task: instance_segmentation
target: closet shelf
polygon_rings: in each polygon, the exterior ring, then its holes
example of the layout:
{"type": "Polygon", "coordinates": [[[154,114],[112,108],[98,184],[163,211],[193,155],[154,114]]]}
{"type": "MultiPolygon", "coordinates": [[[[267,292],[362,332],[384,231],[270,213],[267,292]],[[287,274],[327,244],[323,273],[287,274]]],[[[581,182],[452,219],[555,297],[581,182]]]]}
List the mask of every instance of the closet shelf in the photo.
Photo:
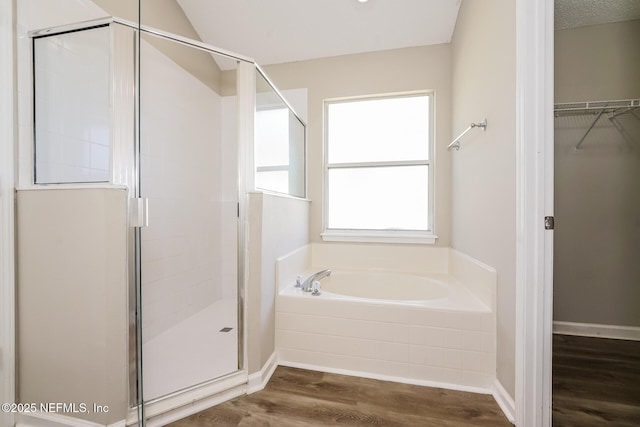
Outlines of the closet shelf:
{"type": "Polygon", "coordinates": [[[574,149],[578,150],[585,139],[603,115],[607,114],[608,118],[618,131],[624,136],[621,124],[617,121],[617,117],[624,114],[630,114],[640,121],[640,117],[636,111],[640,106],[640,99],[628,99],[624,100],[594,101],[585,102],[565,103],[554,104],[554,113],[555,117],[582,115],[591,115],[597,115],[574,149]]]}
{"type": "Polygon", "coordinates": [[[603,111],[606,113],[616,113],[628,111],[632,111],[640,107],[640,99],[629,99],[625,100],[595,101],[567,103],[562,103],[554,104],[554,112],[556,116],[563,115],[597,114],[603,111]]]}

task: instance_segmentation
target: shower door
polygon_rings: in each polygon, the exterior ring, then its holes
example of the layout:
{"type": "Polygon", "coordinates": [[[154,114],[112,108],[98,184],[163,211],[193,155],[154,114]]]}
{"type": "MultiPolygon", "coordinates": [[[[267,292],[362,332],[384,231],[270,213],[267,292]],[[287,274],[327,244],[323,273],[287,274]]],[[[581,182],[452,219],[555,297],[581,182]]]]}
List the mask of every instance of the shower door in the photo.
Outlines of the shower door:
{"type": "Polygon", "coordinates": [[[139,195],[147,204],[147,224],[140,229],[137,246],[140,286],[142,377],[142,397],[146,404],[225,376],[238,370],[238,223],[237,120],[235,86],[236,60],[214,54],[189,43],[142,31],[139,43],[139,149],[138,170],[139,195]]]}

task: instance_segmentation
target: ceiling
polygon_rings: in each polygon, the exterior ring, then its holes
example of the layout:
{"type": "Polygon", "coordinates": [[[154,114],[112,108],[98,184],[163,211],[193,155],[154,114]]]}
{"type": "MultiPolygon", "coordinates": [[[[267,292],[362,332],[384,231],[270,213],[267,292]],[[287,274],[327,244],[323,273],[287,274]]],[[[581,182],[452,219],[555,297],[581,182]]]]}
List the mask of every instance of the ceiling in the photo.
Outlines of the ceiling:
{"type": "Polygon", "coordinates": [[[555,0],[555,29],[558,30],[584,26],[640,19],[640,0],[555,0]]]}
{"type": "Polygon", "coordinates": [[[354,0],[177,0],[203,42],[251,57],[259,64],[263,65],[382,50],[450,42],[456,22],[460,0],[370,0],[364,4],[354,0]]]}
{"type": "MultiPolygon", "coordinates": [[[[298,61],[333,56],[450,42],[454,31],[461,0],[370,0],[363,4],[355,0],[177,0],[203,42],[253,58],[261,65],[298,61]]],[[[640,0],[555,0],[555,26],[557,30],[591,25],[640,19],[640,0]]]]}

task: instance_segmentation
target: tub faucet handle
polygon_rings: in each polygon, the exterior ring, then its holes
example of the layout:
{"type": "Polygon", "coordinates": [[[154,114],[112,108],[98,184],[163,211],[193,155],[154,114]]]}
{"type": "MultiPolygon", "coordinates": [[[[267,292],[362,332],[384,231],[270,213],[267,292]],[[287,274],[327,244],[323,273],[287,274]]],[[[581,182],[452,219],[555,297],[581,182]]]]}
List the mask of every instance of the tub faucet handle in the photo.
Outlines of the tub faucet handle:
{"type": "Polygon", "coordinates": [[[312,290],[312,285],[314,281],[318,281],[326,277],[331,275],[332,271],[327,269],[326,269],[310,275],[310,276],[305,279],[302,283],[302,290],[306,292],[311,292],[312,290]]]}
{"type": "Polygon", "coordinates": [[[321,295],[320,288],[320,282],[316,280],[312,282],[312,291],[311,295],[316,296],[317,296],[321,295]]]}
{"type": "Polygon", "coordinates": [[[297,275],[296,277],[296,281],[295,286],[297,288],[301,288],[302,286],[302,279],[301,275],[297,275]]]}

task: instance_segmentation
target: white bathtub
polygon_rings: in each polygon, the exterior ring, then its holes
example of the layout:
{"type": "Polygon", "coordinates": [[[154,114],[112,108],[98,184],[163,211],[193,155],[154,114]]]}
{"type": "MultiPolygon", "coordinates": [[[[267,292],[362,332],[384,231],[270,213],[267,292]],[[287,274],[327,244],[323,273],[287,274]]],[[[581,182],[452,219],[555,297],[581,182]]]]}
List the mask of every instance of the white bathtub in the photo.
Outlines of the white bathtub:
{"type": "Polygon", "coordinates": [[[492,304],[485,297],[493,292],[486,286],[495,286],[495,271],[447,248],[402,247],[346,245],[312,244],[279,260],[277,267],[279,290],[276,300],[276,347],[280,364],[290,366],[418,384],[490,393],[495,377],[495,315],[492,304]],[[332,269],[332,275],[321,280],[321,295],[317,296],[294,287],[296,274],[307,275],[327,268],[332,269]],[[409,264],[401,266],[405,271],[394,271],[395,259],[401,259],[409,264]],[[465,283],[465,279],[471,282],[478,278],[488,283],[465,283]],[[347,268],[350,263],[358,268],[347,268]]]}
{"type": "MultiPolygon", "coordinates": [[[[405,273],[376,270],[363,271],[359,270],[333,270],[331,275],[320,280],[320,295],[316,296],[295,287],[295,281],[287,284],[285,288],[280,291],[280,295],[339,301],[348,301],[381,305],[403,305],[417,307],[424,307],[486,313],[491,311],[489,307],[473,296],[471,292],[452,276],[434,273],[428,274],[405,273]]],[[[317,270],[305,270],[301,275],[303,280],[317,270]]]]}
{"type": "Polygon", "coordinates": [[[447,298],[451,292],[447,285],[441,281],[426,277],[413,274],[404,274],[382,271],[333,271],[330,276],[322,279],[320,283],[322,292],[327,293],[358,298],[392,301],[421,302],[447,298]]]}

